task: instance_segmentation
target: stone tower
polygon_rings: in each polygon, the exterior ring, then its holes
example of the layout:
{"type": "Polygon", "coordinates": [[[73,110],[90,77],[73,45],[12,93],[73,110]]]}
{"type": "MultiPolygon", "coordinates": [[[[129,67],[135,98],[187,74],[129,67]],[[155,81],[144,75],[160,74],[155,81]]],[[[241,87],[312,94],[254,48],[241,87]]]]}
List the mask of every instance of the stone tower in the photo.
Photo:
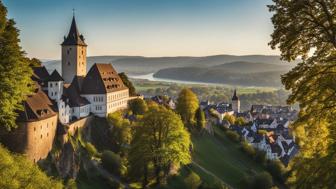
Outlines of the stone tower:
{"type": "Polygon", "coordinates": [[[235,89],[234,92],[232,99],[232,110],[236,113],[240,113],[240,101],[237,95],[237,93],[235,89]]]}
{"type": "Polygon", "coordinates": [[[76,25],[75,17],[73,17],[71,25],[70,30],[67,37],[65,35],[64,40],[65,41],[61,44],[62,48],[62,76],[64,80],[64,83],[71,83],[75,75],[76,76],[85,76],[86,74],[86,62],[87,46],[85,42],[84,41],[84,37],[79,32],[76,25]]]}

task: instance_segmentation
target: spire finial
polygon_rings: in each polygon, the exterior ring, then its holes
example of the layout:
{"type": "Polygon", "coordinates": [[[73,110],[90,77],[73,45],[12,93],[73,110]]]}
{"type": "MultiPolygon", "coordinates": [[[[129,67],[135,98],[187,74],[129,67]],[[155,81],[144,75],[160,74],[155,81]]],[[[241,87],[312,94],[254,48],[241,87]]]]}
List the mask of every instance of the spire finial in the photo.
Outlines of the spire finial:
{"type": "Polygon", "coordinates": [[[72,9],[73,13],[73,17],[75,17],[75,8],[72,9]]]}

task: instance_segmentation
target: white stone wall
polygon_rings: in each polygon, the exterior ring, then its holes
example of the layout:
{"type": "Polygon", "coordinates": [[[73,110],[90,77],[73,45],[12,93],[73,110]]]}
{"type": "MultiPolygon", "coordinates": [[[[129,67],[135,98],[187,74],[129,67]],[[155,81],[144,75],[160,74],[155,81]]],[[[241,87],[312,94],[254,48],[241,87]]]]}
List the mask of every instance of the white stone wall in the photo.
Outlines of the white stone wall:
{"type": "Polygon", "coordinates": [[[90,108],[90,112],[91,112],[97,116],[101,117],[105,117],[109,114],[121,109],[127,108],[127,105],[129,97],[129,93],[128,89],[127,89],[119,91],[105,94],[99,94],[81,95],[84,97],[89,101],[91,105],[90,108]]]}
{"type": "Polygon", "coordinates": [[[50,99],[54,100],[59,101],[59,100],[61,97],[63,93],[63,81],[56,81],[52,82],[48,82],[48,95],[50,99]]]}
{"type": "Polygon", "coordinates": [[[232,110],[237,113],[240,113],[240,100],[236,100],[238,101],[232,101],[232,110]]]}
{"type": "Polygon", "coordinates": [[[71,114],[71,108],[62,100],[61,99],[58,103],[59,120],[62,124],[66,124],[70,122],[71,114]]]}

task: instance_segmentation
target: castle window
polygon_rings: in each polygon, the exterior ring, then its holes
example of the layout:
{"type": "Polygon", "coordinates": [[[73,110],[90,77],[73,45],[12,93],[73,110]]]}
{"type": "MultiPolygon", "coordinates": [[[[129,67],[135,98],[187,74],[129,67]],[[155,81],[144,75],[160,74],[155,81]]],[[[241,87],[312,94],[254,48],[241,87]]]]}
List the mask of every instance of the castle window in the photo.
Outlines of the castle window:
{"type": "Polygon", "coordinates": [[[40,137],[42,140],[42,133],[40,137]]]}
{"type": "Polygon", "coordinates": [[[36,127],[34,127],[34,131],[36,131],[36,127]]]}
{"type": "Polygon", "coordinates": [[[70,66],[70,62],[68,62],[69,67],[70,66]]]}
{"type": "Polygon", "coordinates": [[[48,132],[47,134],[47,138],[49,136],[48,132]]]}
{"type": "Polygon", "coordinates": [[[56,86],[58,86],[58,83],[55,83],[56,86]]]}
{"type": "Polygon", "coordinates": [[[54,86],[52,84],[52,83],[50,83],[50,87],[54,86]]]}

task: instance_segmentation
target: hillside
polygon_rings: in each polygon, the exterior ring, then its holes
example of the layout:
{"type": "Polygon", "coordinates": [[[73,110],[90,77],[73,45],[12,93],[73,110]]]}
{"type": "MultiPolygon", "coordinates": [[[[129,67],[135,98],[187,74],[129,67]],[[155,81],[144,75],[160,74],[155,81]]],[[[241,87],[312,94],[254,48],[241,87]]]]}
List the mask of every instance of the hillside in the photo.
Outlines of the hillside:
{"type": "MultiPolygon", "coordinates": [[[[284,65],[285,63],[280,60],[279,56],[272,56],[254,55],[244,56],[222,55],[215,55],[217,56],[194,57],[153,57],[131,56],[92,56],[87,58],[88,65],[86,66],[89,68],[95,63],[112,63],[115,68],[120,72],[125,72],[129,74],[144,74],[153,73],[165,68],[182,67],[210,67],[232,62],[254,62],[270,64],[275,65],[284,65]]],[[[60,71],[60,60],[44,61],[43,63],[51,72],[54,68],[60,71]]]]}
{"type": "Polygon", "coordinates": [[[261,63],[241,62],[234,62],[211,67],[193,67],[173,68],[169,68],[160,70],[154,74],[154,77],[170,79],[191,81],[204,82],[217,83],[233,85],[248,86],[280,87],[281,85],[280,76],[290,70],[292,68],[289,66],[284,66],[261,63]]]}

